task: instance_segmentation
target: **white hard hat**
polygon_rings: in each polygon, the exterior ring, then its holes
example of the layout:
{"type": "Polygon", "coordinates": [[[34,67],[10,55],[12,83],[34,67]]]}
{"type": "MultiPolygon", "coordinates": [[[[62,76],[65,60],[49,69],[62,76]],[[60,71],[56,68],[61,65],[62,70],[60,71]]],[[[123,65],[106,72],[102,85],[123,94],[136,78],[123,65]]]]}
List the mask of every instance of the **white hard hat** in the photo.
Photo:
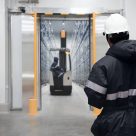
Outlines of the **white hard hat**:
{"type": "Polygon", "coordinates": [[[118,14],[111,14],[108,18],[105,23],[105,34],[109,34],[123,32],[128,31],[128,24],[126,18],[125,19],[122,15],[118,14]]]}

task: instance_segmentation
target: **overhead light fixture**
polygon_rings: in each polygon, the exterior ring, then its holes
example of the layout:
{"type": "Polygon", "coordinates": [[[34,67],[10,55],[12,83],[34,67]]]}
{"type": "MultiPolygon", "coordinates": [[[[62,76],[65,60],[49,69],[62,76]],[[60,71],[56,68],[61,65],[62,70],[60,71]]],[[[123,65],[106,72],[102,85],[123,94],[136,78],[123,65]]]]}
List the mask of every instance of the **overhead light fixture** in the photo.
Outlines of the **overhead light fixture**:
{"type": "Polygon", "coordinates": [[[24,73],[26,74],[22,74],[22,78],[34,78],[34,74],[24,73]]]}
{"type": "Polygon", "coordinates": [[[63,27],[65,24],[65,22],[62,22],[63,27]]]}
{"type": "Polygon", "coordinates": [[[90,10],[86,8],[71,8],[70,11],[70,13],[75,14],[85,14],[89,13],[90,10]]]}
{"type": "Polygon", "coordinates": [[[51,25],[51,22],[49,20],[49,25],[51,25]]]}
{"type": "Polygon", "coordinates": [[[22,24],[29,25],[34,25],[34,22],[32,21],[23,20],[22,23],[22,24]]]}

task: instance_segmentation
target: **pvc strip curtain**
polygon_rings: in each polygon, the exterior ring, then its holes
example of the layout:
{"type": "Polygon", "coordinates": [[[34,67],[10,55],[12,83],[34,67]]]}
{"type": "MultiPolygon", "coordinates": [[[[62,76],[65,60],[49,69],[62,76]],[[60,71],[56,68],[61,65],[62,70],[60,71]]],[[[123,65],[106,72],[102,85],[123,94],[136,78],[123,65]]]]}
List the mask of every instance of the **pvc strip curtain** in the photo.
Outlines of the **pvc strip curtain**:
{"type": "Polygon", "coordinates": [[[40,67],[41,75],[41,84],[46,84],[44,83],[49,82],[49,72],[52,61],[53,63],[53,59],[55,56],[59,56],[54,53],[50,52],[50,48],[54,48],[56,47],[55,45],[54,36],[51,30],[50,22],[45,20],[45,17],[41,17],[40,24],[40,41],[41,41],[40,45],[41,43],[40,48],[40,53],[41,69],[40,67]]]}
{"type": "Polygon", "coordinates": [[[46,19],[46,17],[45,16],[41,16],[40,23],[41,27],[41,35],[40,33],[41,41],[41,83],[43,84],[49,81],[49,73],[50,67],[53,61],[53,57],[58,57],[59,54],[57,54],[54,52],[49,52],[50,48],[60,48],[60,33],[61,29],[65,29],[67,33],[67,48],[69,48],[71,52],[72,68],[72,75],[73,81],[78,83],[80,84],[84,84],[86,81],[89,75],[90,65],[90,20],[89,18],[85,20],[66,20],[62,18],[62,21],[61,19],[57,20],[52,20],[46,19]]]}
{"type": "Polygon", "coordinates": [[[72,48],[73,46],[72,55],[72,75],[73,81],[75,81],[77,83],[84,85],[86,82],[88,78],[91,65],[90,62],[90,28],[91,30],[90,25],[90,19],[87,21],[77,21],[76,24],[76,28],[74,36],[73,34],[74,39],[73,37],[73,43],[72,48]]]}

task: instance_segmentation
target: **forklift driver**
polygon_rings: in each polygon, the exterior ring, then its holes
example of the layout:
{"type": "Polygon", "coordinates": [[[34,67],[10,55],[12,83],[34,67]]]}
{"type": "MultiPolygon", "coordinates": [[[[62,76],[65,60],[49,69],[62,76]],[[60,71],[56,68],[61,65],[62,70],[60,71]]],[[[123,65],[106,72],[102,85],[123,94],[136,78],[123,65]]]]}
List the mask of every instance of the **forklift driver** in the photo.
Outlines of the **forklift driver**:
{"type": "Polygon", "coordinates": [[[58,65],[58,58],[56,57],[54,57],[54,61],[51,66],[50,70],[52,71],[54,76],[60,79],[62,79],[64,74],[64,70],[60,67],[58,65]]]}

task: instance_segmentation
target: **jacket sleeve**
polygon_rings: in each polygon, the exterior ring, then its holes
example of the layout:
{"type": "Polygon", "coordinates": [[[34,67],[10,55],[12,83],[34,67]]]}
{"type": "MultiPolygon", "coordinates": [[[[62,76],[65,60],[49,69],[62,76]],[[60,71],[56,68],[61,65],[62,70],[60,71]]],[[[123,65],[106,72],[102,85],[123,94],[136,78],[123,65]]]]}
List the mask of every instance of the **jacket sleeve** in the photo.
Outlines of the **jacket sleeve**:
{"type": "Polygon", "coordinates": [[[54,71],[57,65],[57,63],[53,62],[50,68],[50,71],[54,71]]]}
{"type": "Polygon", "coordinates": [[[86,83],[84,90],[88,98],[88,104],[95,107],[100,108],[102,108],[104,105],[106,96],[107,88],[107,84],[106,69],[105,70],[104,66],[100,66],[96,64],[93,67],[88,79],[88,81],[86,83]]]}

